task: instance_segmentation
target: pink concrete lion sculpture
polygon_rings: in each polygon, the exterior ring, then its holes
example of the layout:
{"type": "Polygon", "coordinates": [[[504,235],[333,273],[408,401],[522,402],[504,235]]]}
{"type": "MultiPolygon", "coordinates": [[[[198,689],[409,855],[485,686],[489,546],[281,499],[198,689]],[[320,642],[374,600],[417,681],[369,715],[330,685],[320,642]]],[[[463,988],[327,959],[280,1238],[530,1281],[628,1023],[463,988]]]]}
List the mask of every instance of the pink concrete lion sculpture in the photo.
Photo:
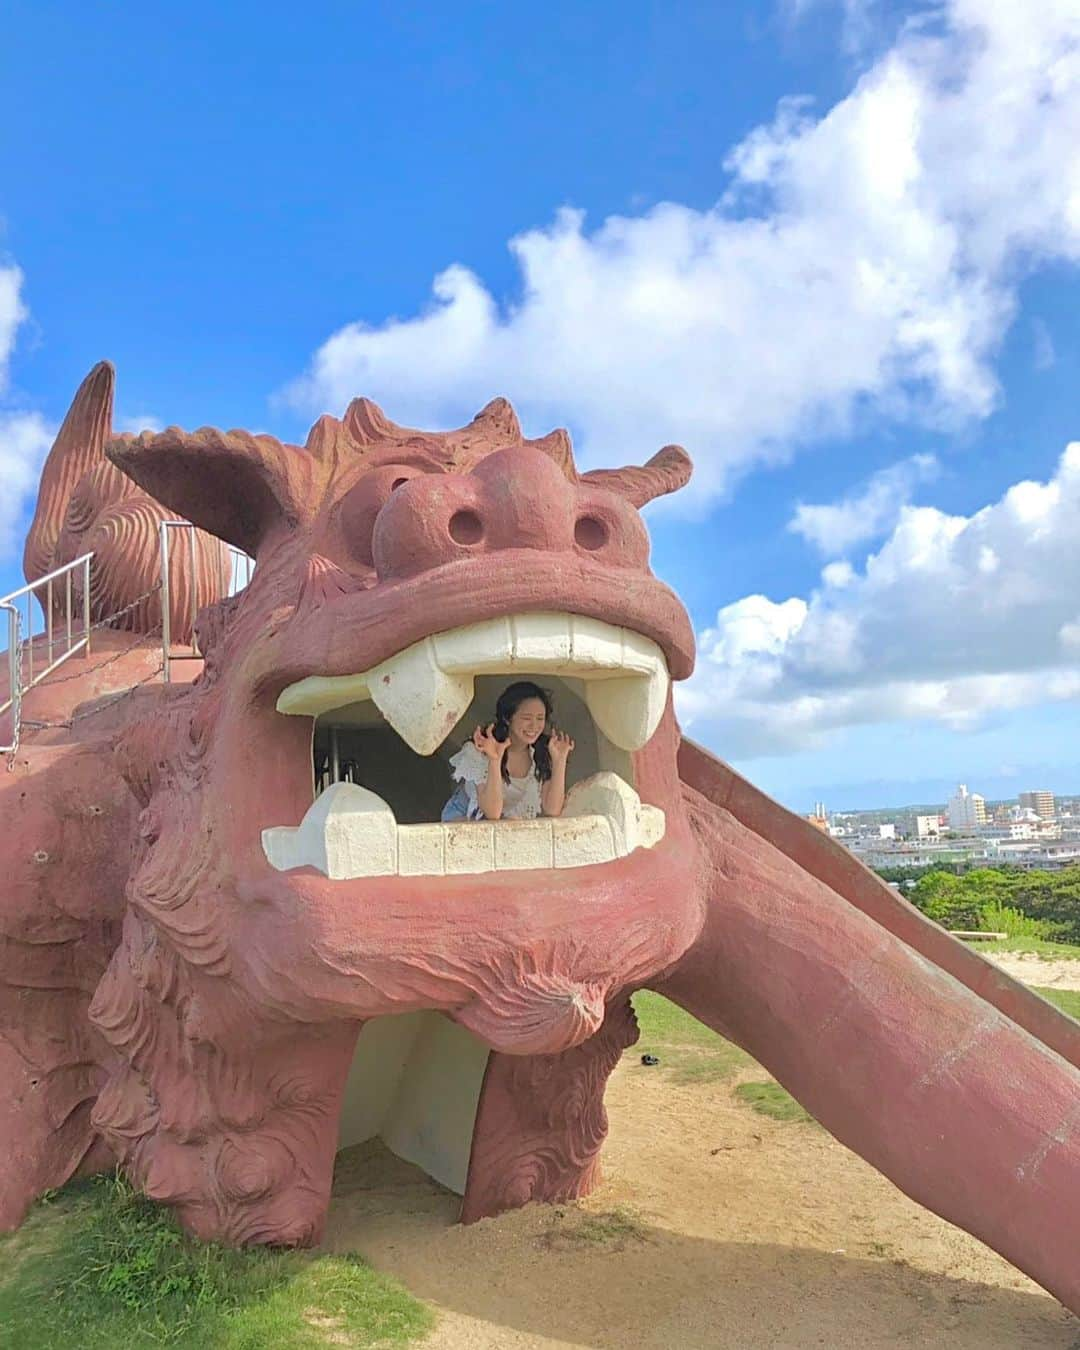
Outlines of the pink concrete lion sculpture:
{"type": "Polygon", "coordinates": [[[641,506],[689,479],[688,456],[669,446],[643,467],[579,473],[565,432],[527,440],[509,404],[494,400],[464,429],[436,434],[396,426],[364,398],[315,424],[304,448],[234,430],[111,436],[112,369],[103,364],[87,378],[48,462],[26,559],[31,577],[86,548],[95,550],[95,612],[106,619],[153,581],[147,532],[171,512],[200,527],[195,571],[203,668],[192,684],[148,683],[160,650],[154,600],[25,697],[23,741],[0,785],[4,862],[0,909],[0,1226],[14,1227],[40,1192],[115,1162],[197,1236],[238,1244],[313,1244],[321,1237],[337,1148],[375,1136],[462,1196],[462,1219],[583,1195],[596,1183],[607,1075],[637,1035],[629,995],[655,989],[749,1051],[834,1134],[926,1207],[975,1234],[1080,1312],[1080,1027],[932,925],[842,849],[679,734],[670,689],[694,667],[692,626],[678,598],[652,575],[641,506]],[[449,756],[499,685],[520,674],[550,686],[576,743],[566,808],[558,819],[440,823],[449,756]],[[227,542],[257,559],[250,585],[229,597],[220,551],[227,542]]]}

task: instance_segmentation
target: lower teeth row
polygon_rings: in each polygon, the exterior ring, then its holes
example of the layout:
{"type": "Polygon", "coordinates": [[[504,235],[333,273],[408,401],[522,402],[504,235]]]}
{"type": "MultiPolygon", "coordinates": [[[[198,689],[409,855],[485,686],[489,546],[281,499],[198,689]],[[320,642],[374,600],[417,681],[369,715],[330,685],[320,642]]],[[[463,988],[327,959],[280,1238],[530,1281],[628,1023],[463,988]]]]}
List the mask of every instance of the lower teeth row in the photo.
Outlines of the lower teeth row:
{"type": "Polygon", "coordinates": [[[641,803],[635,791],[613,773],[599,773],[572,788],[561,817],[493,822],[464,822],[398,825],[387,803],[364,787],[344,782],[334,784],[319,796],[298,827],[273,827],[262,831],[263,850],[270,864],[280,871],[309,865],[331,879],[377,876],[461,875],[506,870],[566,868],[610,862],[640,847],[652,847],[665,835],[664,811],[641,803]]]}

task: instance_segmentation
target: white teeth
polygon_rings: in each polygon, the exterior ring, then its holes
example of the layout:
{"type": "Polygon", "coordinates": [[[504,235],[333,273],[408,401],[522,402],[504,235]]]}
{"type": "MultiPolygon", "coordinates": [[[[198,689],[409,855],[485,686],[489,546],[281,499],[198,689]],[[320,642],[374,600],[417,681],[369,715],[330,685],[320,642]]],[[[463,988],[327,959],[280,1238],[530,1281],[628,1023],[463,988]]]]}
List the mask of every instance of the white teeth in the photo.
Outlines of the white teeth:
{"type": "Polygon", "coordinates": [[[433,640],[428,637],[361,675],[338,677],[310,677],[285,688],[276,703],[279,712],[312,716],[370,698],[399,735],[419,754],[430,755],[440,746],[471,704],[474,687],[472,673],[449,673],[437,663],[433,640]]]}
{"type": "Polygon", "coordinates": [[[599,815],[582,816],[561,818],[558,822],[559,829],[553,832],[553,865],[557,868],[568,868],[606,863],[612,861],[618,856],[610,821],[599,815]]]}
{"type": "Polygon", "coordinates": [[[643,673],[650,673],[656,664],[665,665],[656,645],[641,638],[642,649],[638,649],[631,640],[637,636],[628,630],[617,628],[602,622],[578,616],[571,616],[573,654],[576,660],[592,667],[597,671],[608,670],[616,674],[627,670],[627,660],[644,659],[643,673]]]}
{"type": "Polygon", "coordinates": [[[604,681],[589,682],[586,687],[586,702],[594,721],[607,738],[623,750],[641,749],[652,737],[664,712],[668,691],[668,676],[664,659],[656,660],[657,649],[654,643],[638,634],[623,629],[623,652],[622,669],[642,672],[604,681]]]}
{"type": "Polygon", "coordinates": [[[586,703],[593,720],[609,741],[622,749],[631,751],[640,749],[651,739],[663,714],[667,693],[666,671],[657,677],[630,677],[589,683],[585,690],[586,703]]]}
{"type": "Polygon", "coordinates": [[[651,847],[664,837],[665,817],[659,808],[641,804],[634,790],[612,773],[600,773],[576,786],[568,795],[563,817],[534,820],[397,825],[389,806],[375,794],[353,783],[334,783],[317,798],[298,827],[274,827],[262,831],[263,852],[272,866],[281,871],[309,865],[331,879],[384,876],[435,876],[587,866],[623,857],[640,847],[651,847]]]}
{"type": "Polygon", "coordinates": [[[535,665],[538,669],[556,671],[573,667],[573,622],[569,616],[555,614],[537,613],[511,617],[510,624],[513,641],[513,659],[521,666],[535,665]]]}
{"type": "Polygon", "coordinates": [[[492,826],[495,870],[529,870],[551,868],[554,864],[554,850],[552,820],[544,818],[533,820],[524,820],[504,823],[513,825],[512,829],[503,828],[501,824],[492,826]]]}
{"type": "Polygon", "coordinates": [[[330,677],[314,676],[308,677],[285,688],[279,696],[276,706],[278,711],[284,714],[313,716],[369,698],[367,673],[350,676],[330,677]]]}
{"type": "Polygon", "coordinates": [[[451,674],[441,669],[436,659],[433,641],[429,638],[398,654],[369,672],[367,680],[372,700],[401,737],[420,755],[430,755],[440,746],[466,711],[473,699],[474,683],[472,674],[451,674]]]}
{"type": "Polygon", "coordinates": [[[339,781],[316,798],[298,828],[276,827],[262,831],[263,848],[269,862],[280,871],[309,864],[330,878],[341,879],[362,875],[387,875],[397,871],[397,825],[391,808],[376,794],[358,785],[339,781]]]}
{"type": "Polygon", "coordinates": [[[614,773],[605,772],[596,774],[574,786],[567,795],[563,817],[603,817],[608,821],[613,837],[616,856],[624,856],[640,846],[650,847],[664,835],[664,813],[658,808],[643,804],[635,791],[614,773]]]}
{"type": "Polygon", "coordinates": [[[433,754],[466,711],[473,698],[473,677],[477,674],[551,674],[582,678],[590,714],[604,735],[621,750],[634,751],[645,745],[655,732],[666,705],[669,681],[666,664],[658,645],[639,634],[597,621],[567,614],[539,613],[496,619],[427,637],[367,672],[343,677],[309,677],[286,688],[277,700],[279,712],[312,716],[370,698],[396,730],[418,754],[433,754]]]}

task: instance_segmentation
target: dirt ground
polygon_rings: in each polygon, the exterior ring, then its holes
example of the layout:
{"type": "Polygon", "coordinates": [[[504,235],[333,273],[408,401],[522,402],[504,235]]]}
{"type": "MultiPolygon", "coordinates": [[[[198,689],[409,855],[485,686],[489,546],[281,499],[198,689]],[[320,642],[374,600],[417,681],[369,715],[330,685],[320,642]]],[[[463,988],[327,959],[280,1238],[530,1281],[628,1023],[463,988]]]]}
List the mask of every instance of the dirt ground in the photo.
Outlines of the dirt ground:
{"type": "MultiPolygon", "coordinates": [[[[772,1122],[732,1097],[733,1082],[679,1084],[662,1068],[643,1068],[631,1051],[613,1075],[607,1097],[612,1131],[605,1151],[606,1180],[596,1193],[576,1206],[527,1208],[464,1228],[454,1224],[458,1200],[379,1146],[363,1145],[343,1155],[327,1240],[333,1250],[356,1250],[436,1307],[440,1323],[427,1344],[440,1350],[549,1350],[555,1347],[608,1347],[629,1350],[805,1350],[878,1350],[885,1347],[945,1347],[955,1350],[1080,1350],[1080,1321],[983,1245],[915,1205],[814,1124],[772,1122]]],[[[753,1068],[741,1080],[766,1076],[753,1068]]]]}
{"type": "Polygon", "coordinates": [[[1080,991],[1080,959],[1047,959],[1033,953],[1010,953],[994,954],[984,953],[990,960],[1007,974],[1022,982],[1043,987],[1080,991]]]}

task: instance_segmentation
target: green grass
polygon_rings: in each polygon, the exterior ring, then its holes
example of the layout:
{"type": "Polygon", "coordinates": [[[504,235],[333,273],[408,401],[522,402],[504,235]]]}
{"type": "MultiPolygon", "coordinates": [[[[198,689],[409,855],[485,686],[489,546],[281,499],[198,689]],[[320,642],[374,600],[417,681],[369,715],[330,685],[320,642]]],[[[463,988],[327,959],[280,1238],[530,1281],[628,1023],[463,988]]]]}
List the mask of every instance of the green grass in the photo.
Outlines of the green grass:
{"type": "MultiPolygon", "coordinates": [[[[624,1249],[629,1242],[645,1242],[652,1241],[649,1228],[631,1211],[621,1207],[610,1211],[584,1213],[571,1210],[572,1222],[558,1224],[547,1236],[547,1245],[556,1250],[610,1249],[618,1251],[624,1249]]],[[[556,1211],[558,1217],[563,1218],[567,1211],[556,1211]]]]}
{"type": "MultiPolygon", "coordinates": [[[[749,1055],[695,1019],[692,1015],[654,992],[642,990],[635,993],[632,1000],[641,1033],[639,1043],[628,1052],[636,1059],[647,1052],[655,1055],[677,1083],[727,1082],[743,1068],[756,1063],[749,1055]]],[[[814,1122],[814,1118],[780,1085],[771,1081],[736,1084],[733,1095],[758,1113],[781,1122],[814,1122]]],[[[1033,951],[1048,957],[1060,956],[1080,958],[1080,947],[1022,938],[1000,942],[971,944],[978,950],[1033,951]]],[[[1080,1020],[1080,992],[1038,987],[1035,991],[1066,1013],[1080,1020]]]]}
{"type": "Polygon", "coordinates": [[[748,1082],[737,1085],[734,1090],[735,1096],[758,1113],[780,1122],[814,1122],[814,1118],[784,1089],[775,1081],[763,1082],[748,1082]]]}
{"type": "Polygon", "coordinates": [[[320,1350],[326,1346],[383,1347],[406,1345],[426,1333],[434,1323],[430,1311],[394,1281],[380,1275],[355,1256],[321,1256],[299,1252],[259,1249],[241,1252],[195,1242],[180,1233],[168,1211],[136,1195],[123,1179],[109,1176],[73,1185],[41,1202],[18,1231],[0,1240],[0,1343],[28,1350],[136,1350],[140,1347],[175,1346],[190,1350],[320,1350]]]}
{"type": "Polygon", "coordinates": [[[749,1055],[704,1025],[687,1012],[655,992],[642,990],[635,993],[632,1000],[641,1033],[638,1044],[631,1051],[631,1055],[654,1054],[678,1083],[725,1082],[742,1068],[756,1063],[749,1055]]]}
{"type": "Polygon", "coordinates": [[[1036,938],[1017,937],[991,941],[976,940],[966,944],[982,954],[1011,953],[1031,953],[1046,959],[1071,959],[1080,960],[1080,946],[1048,941],[1036,938]]]}
{"type": "Polygon", "coordinates": [[[1075,1019],[1080,1020],[1080,991],[1033,986],[1033,990],[1044,998],[1075,1019]]]}
{"type": "MultiPolygon", "coordinates": [[[[677,1083],[727,1082],[742,1069],[757,1064],[751,1056],[695,1019],[692,1015],[654,992],[642,990],[635,993],[632,1000],[641,1033],[639,1042],[630,1053],[636,1058],[645,1053],[655,1054],[677,1083]]],[[[813,1119],[780,1085],[771,1081],[764,1083],[743,1083],[734,1088],[735,1095],[760,1113],[781,1121],[809,1121],[813,1119]]]]}

